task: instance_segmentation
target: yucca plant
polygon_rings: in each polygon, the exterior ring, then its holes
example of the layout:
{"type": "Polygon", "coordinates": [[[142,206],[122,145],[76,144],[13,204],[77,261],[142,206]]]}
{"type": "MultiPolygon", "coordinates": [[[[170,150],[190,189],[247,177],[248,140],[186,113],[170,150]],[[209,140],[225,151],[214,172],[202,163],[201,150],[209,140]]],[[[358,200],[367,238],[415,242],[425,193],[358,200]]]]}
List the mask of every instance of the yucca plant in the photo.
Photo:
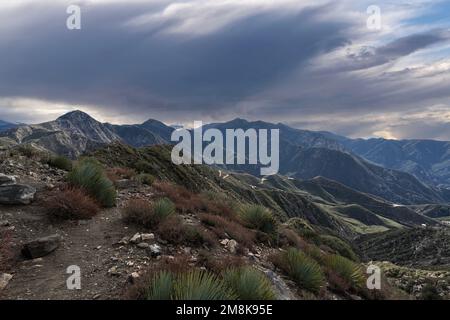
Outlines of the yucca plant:
{"type": "Polygon", "coordinates": [[[275,300],[276,296],[270,282],[264,273],[251,267],[242,267],[238,268],[230,269],[224,272],[223,277],[226,284],[240,300],[275,300]]]}
{"type": "Polygon", "coordinates": [[[172,296],[173,290],[174,275],[171,273],[166,271],[162,271],[153,275],[151,280],[151,284],[146,293],[145,298],[148,300],[170,300],[172,296]]]}
{"type": "Polygon", "coordinates": [[[150,286],[147,290],[145,298],[149,300],[223,300],[236,299],[231,290],[226,286],[222,280],[213,274],[205,271],[195,270],[190,270],[190,271],[179,273],[175,273],[164,271],[162,271],[153,276],[150,282],[150,286]]]}
{"type": "Polygon", "coordinates": [[[330,255],[324,260],[328,268],[329,268],[351,286],[354,288],[360,288],[364,285],[365,279],[362,269],[360,265],[344,257],[337,255],[330,255]]]}
{"type": "Polygon", "coordinates": [[[317,294],[325,283],[325,277],[319,264],[302,252],[293,248],[289,248],[288,250],[280,254],[275,261],[275,264],[281,269],[294,281],[302,288],[317,294]]]}
{"type": "Polygon", "coordinates": [[[244,205],[240,207],[239,214],[240,217],[247,226],[260,231],[267,233],[273,233],[276,228],[276,221],[272,214],[270,210],[260,205],[256,205],[250,204],[248,205],[244,205]]]}
{"type": "Polygon", "coordinates": [[[153,211],[154,219],[158,222],[162,221],[169,217],[170,216],[175,213],[176,208],[175,205],[170,199],[166,198],[162,198],[155,201],[152,206],[153,207],[153,211]]]}
{"type": "Polygon", "coordinates": [[[67,179],[70,185],[84,189],[89,194],[97,200],[103,207],[111,207],[115,205],[116,197],[116,191],[112,182],[107,177],[101,165],[96,160],[90,159],[83,159],[69,172],[67,179]]]}

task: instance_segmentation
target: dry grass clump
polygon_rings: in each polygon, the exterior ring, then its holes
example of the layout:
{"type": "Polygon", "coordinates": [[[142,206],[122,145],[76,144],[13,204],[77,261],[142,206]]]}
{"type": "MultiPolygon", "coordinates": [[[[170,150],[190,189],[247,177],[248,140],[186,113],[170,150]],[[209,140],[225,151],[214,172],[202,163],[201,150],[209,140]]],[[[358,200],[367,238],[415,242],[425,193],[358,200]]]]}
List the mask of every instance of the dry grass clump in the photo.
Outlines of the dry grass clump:
{"type": "Polygon", "coordinates": [[[198,217],[202,223],[206,226],[220,238],[231,238],[235,240],[241,245],[248,248],[252,248],[255,242],[256,237],[255,232],[244,227],[240,224],[227,218],[221,216],[210,214],[203,213],[205,214],[199,214],[198,217]]]}
{"type": "Polygon", "coordinates": [[[100,211],[100,207],[94,198],[90,197],[83,189],[73,188],[68,188],[61,191],[54,192],[44,203],[48,216],[53,219],[76,220],[80,220],[92,218],[94,216],[100,211]]]}
{"type": "Polygon", "coordinates": [[[153,203],[144,200],[138,199],[133,199],[128,201],[122,210],[122,215],[124,220],[129,223],[133,223],[139,225],[149,228],[153,228],[161,224],[165,220],[175,213],[175,206],[172,201],[166,198],[156,199],[153,203]]]}
{"type": "Polygon", "coordinates": [[[172,244],[177,245],[189,245],[193,246],[200,247],[205,245],[209,247],[213,247],[217,244],[218,240],[216,236],[211,232],[202,228],[201,226],[193,225],[186,225],[179,216],[173,216],[163,222],[159,226],[157,231],[159,235],[163,240],[167,241],[172,244]]]}

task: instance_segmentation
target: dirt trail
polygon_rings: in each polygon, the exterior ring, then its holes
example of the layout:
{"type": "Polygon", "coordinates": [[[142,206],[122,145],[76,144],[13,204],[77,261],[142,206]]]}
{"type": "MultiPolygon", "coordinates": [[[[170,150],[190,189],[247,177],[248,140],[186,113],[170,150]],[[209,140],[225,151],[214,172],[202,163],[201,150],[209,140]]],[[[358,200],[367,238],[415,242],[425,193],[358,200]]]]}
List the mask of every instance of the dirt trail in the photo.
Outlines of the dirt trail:
{"type": "Polygon", "coordinates": [[[61,245],[56,251],[47,256],[33,260],[27,260],[21,259],[13,269],[13,278],[2,294],[2,298],[11,299],[114,299],[120,298],[126,285],[129,274],[147,265],[150,259],[145,251],[134,247],[126,246],[121,246],[116,243],[125,236],[132,236],[136,230],[132,230],[120,221],[120,214],[118,209],[106,210],[91,220],[59,224],[52,224],[47,219],[41,208],[33,206],[19,208],[0,207],[0,219],[6,219],[15,227],[14,234],[14,249],[17,253],[24,242],[37,238],[57,233],[63,237],[61,245]],[[70,275],[65,272],[70,265],[78,265],[81,270],[81,290],[67,290],[66,281],[70,275]],[[115,265],[119,271],[117,275],[108,275],[108,270],[115,265]]]}

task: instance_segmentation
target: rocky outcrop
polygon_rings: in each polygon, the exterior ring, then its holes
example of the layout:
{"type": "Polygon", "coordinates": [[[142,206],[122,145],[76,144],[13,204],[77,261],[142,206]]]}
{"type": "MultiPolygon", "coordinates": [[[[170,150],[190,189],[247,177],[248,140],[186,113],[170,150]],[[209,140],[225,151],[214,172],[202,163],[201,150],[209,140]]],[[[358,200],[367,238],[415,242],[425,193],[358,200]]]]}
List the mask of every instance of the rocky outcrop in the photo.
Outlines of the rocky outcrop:
{"type": "Polygon", "coordinates": [[[0,173],[0,186],[7,185],[15,184],[16,182],[16,178],[14,176],[10,176],[0,173]]]}
{"type": "Polygon", "coordinates": [[[25,244],[22,249],[22,253],[25,257],[29,259],[33,259],[45,256],[49,254],[58,248],[62,240],[60,235],[55,234],[47,237],[39,238],[25,244]]]}
{"type": "Polygon", "coordinates": [[[36,192],[35,188],[27,185],[17,184],[12,184],[10,185],[0,185],[0,204],[11,205],[25,205],[29,204],[33,201],[36,192]]]}

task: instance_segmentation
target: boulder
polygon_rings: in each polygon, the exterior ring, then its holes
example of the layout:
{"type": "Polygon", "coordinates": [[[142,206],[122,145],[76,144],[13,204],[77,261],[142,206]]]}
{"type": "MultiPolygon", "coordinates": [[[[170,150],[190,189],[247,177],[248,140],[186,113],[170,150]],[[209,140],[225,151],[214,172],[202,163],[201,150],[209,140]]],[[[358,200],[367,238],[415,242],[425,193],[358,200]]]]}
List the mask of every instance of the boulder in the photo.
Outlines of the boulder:
{"type": "Polygon", "coordinates": [[[149,250],[152,257],[157,257],[161,255],[161,247],[159,245],[155,244],[149,246],[149,250]]]}
{"type": "Polygon", "coordinates": [[[25,205],[29,204],[33,201],[36,190],[35,188],[27,185],[21,185],[18,184],[14,185],[0,185],[0,204],[13,205],[25,205]]]}
{"type": "Polygon", "coordinates": [[[14,277],[10,274],[5,273],[1,274],[0,275],[0,291],[4,289],[8,285],[9,281],[14,277]]]}
{"type": "Polygon", "coordinates": [[[13,176],[11,176],[0,173],[0,186],[7,185],[17,184],[16,183],[16,178],[13,176]]]}
{"type": "Polygon", "coordinates": [[[234,240],[233,239],[228,241],[225,247],[230,253],[235,254],[237,251],[238,243],[234,240]]]}
{"type": "Polygon", "coordinates": [[[50,236],[45,237],[36,239],[25,244],[22,249],[22,253],[25,257],[29,259],[33,259],[45,256],[49,254],[58,248],[60,244],[62,239],[59,235],[55,234],[50,236]]]}

